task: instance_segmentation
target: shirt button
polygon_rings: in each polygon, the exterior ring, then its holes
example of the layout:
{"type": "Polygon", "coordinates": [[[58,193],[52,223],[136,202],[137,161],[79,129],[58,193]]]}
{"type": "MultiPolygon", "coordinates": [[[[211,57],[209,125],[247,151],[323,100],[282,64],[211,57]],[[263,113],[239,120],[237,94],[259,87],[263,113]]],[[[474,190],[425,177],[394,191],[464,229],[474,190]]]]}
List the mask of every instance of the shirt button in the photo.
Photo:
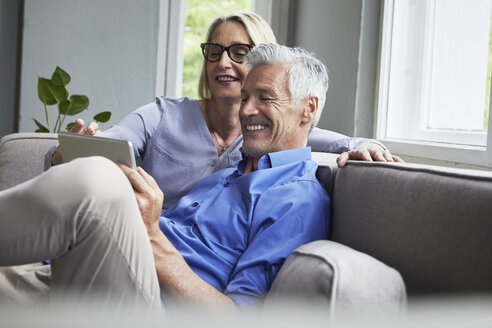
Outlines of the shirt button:
{"type": "Polygon", "coordinates": [[[194,207],[196,207],[200,204],[198,202],[194,202],[192,205],[194,207]]]}
{"type": "Polygon", "coordinates": [[[229,187],[230,186],[229,182],[225,182],[224,185],[224,187],[229,187]]]}

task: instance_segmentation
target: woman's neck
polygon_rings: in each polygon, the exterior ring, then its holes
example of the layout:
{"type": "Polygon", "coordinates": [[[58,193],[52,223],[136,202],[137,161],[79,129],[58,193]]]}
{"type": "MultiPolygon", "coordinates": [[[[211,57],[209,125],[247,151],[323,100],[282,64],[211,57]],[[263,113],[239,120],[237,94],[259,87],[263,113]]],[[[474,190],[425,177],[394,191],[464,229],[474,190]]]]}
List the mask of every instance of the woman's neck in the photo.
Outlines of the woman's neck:
{"type": "Polygon", "coordinates": [[[212,99],[203,100],[205,106],[200,106],[208,128],[211,133],[214,133],[223,140],[227,142],[228,140],[232,139],[232,143],[241,133],[241,127],[238,114],[240,105],[240,99],[237,101],[219,101],[212,99]]]}
{"type": "Polygon", "coordinates": [[[240,99],[236,102],[222,102],[212,99],[200,100],[200,108],[217,150],[219,156],[223,154],[228,147],[236,140],[241,133],[241,127],[238,114],[240,105],[240,99]]]}

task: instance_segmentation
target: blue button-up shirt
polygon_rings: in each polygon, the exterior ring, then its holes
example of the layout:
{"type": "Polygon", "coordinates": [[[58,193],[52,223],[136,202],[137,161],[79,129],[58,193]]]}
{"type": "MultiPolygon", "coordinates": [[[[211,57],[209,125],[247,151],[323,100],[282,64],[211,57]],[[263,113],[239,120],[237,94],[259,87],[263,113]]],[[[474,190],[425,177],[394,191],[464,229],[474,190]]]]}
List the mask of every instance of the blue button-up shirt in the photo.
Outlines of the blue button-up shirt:
{"type": "Polygon", "coordinates": [[[311,241],[327,238],[330,214],[330,202],[327,194],[315,175],[317,164],[311,160],[310,147],[267,154],[260,159],[257,171],[244,175],[245,159],[238,164],[237,169],[230,168],[222,170],[204,179],[198,184],[174,206],[168,209],[160,219],[160,228],[185,259],[188,264],[202,279],[230,297],[241,307],[253,303],[266,294],[286,257],[297,247],[311,241]]]}

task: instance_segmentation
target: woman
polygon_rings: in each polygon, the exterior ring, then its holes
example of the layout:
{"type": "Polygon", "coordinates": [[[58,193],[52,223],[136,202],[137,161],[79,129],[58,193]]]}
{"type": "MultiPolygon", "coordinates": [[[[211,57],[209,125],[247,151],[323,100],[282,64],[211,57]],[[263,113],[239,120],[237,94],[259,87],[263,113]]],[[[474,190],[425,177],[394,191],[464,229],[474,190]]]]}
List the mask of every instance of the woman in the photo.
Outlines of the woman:
{"type": "MultiPolygon", "coordinates": [[[[204,60],[199,85],[200,100],[185,98],[176,99],[164,97],[157,97],[156,102],[144,106],[131,113],[118,124],[103,133],[105,137],[128,140],[132,141],[136,157],[141,159],[143,169],[155,178],[165,195],[163,210],[174,204],[192,188],[201,179],[223,168],[235,166],[242,157],[239,149],[242,143],[241,128],[238,115],[241,102],[241,86],[248,72],[242,61],[252,47],[262,43],[276,43],[275,37],[270,27],[259,15],[249,12],[241,12],[217,18],[208,29],[206,42],[201,44],[204,60]]],[[[317,129],[311,133],[309,144],[316,151],[339,152],[351,150],[367,140],[352,138],[333,132],[317,129]]],[[[97,124],[91,123],[86,129],[82,120],[78,120],[71,132],[103,135],[97,128],[97,124]]],[[[62,163],[58,150],[51,161],[55,164],[62,163]]],[[[373,144],[372,147],[382,148],[373,144]]]]}

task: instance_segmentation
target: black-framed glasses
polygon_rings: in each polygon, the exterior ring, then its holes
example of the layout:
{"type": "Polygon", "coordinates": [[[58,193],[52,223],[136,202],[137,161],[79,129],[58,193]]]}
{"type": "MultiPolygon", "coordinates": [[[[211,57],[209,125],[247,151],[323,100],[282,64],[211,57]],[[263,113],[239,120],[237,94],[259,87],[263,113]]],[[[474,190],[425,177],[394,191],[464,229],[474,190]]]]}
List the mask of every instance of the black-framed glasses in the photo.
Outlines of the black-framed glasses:
{"type": "Polygon", "coordinates": [[[225,47],[217,43],[201,43],[202,52],[204,57],[207,61],[214,62],[218,61],[221,57],[223,52],[226,51],[230,59],[237,63],[242,63],[248,53],[253,47],[253,45],[245,44],[234,44],[228,47],[225,47]]]}

